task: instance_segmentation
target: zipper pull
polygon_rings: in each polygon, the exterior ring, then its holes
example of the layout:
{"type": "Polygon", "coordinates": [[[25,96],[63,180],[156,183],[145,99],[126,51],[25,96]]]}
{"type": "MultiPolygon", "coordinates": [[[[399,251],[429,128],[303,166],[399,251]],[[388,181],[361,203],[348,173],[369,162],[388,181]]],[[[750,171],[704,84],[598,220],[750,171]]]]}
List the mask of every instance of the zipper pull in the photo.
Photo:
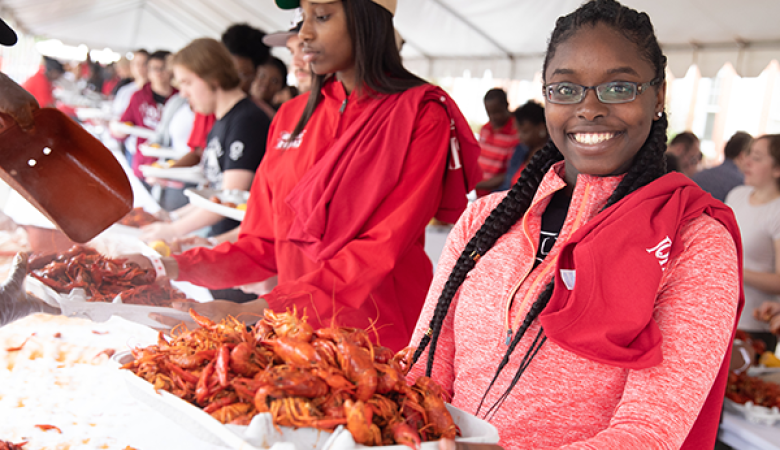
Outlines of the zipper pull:
{"type": "Polygon", "coordinates": [[[342,115],[345,110],[348,102],[348,99],[344,99],[344,100],[339,111],[340,115],[341,113],[342,115]]]}
{"type": "Polygon", "coordinates": [[[512,334],[513,332],[510,328],[508,331],[507,329],[507,334],[505,342],[505,345],[508,346],[510,345],[512,338],[512,334]]]}

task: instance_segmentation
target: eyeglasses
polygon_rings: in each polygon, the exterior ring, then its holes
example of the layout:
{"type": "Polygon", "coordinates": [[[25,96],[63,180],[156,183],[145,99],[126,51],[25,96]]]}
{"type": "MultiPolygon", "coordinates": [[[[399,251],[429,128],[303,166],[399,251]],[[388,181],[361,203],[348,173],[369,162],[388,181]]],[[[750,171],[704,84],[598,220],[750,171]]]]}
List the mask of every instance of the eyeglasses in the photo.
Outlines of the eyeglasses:
{"type": "Polygon", "coordinates": [[[618,81],[605,83],[595,86],[585,86],[567,82],[550,83],[543,87],[543,91],[546,98],[549,102],[557,104],[576,104],[582,102],[586,95],[588,90],[594,90],[599,100],[603,103],[612,104],[627,103],[636,99],[637,94],[641,94],[648,86],[652,86],[660,83],[662,79],[656,78],[649,82],[639,84],[634,82],[618,81]]]}

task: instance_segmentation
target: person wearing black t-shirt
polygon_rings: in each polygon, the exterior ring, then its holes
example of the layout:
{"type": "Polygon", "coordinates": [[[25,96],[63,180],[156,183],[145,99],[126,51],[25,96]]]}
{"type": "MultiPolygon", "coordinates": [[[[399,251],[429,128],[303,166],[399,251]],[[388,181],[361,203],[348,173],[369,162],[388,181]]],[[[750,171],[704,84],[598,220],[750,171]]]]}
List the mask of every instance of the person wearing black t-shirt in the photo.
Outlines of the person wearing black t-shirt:
{"type": "MultiPolygon", "coordinates": [[[[188,99],[193,110],[202,114],[215,114],[217,120],[208,136],[206,149],[201,163],[210,188],[218,190],[249,190],[256,171],[265,152],[265,145],[271,121],[246,95],[240,88],[240,79],[229,53],[221,43],[212,39],[197,39],[176,54],[173,61],[174,73],[179,83],[181,95],[188,99]]],[[[210,235],[217,235],[236,227],[240,224],[194,205],[188,205],[171,213],[173,221],[156,223],[143,228],[142,239],[148,241],[161,239],[168,240],[181,237],[205,227],[211,227],[210,235]]]]}

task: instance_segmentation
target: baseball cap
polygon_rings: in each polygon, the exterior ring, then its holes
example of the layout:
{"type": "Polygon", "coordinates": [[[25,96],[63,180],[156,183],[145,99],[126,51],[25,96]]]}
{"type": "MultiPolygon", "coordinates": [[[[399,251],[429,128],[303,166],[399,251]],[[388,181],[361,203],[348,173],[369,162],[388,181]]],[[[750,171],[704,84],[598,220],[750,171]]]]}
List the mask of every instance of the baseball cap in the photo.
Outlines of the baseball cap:
{"type": "Polygon", "coordinates": [[[297,35],[301,28],[302,24],[302,12],[300,8],[297,8],[294,13],[293,19],[291,21],[289,30],[272,33],[265,36],[262,40],[264,44],[270,47],[286,47],[288,39],[293,35],[297,35]]]}
{"type": "Polygon", "coordinates": [[[0,45],[11,46],[17,43],[17,36],[15,32],[0,18],[0,45]]]}
{"type": "MultiPolygon", "coordinates": [[[[396,11],[397,4],[397,0],[370,0],[383,7],[387,10],[394,15],[396,11]]],[[[282,9],[292,9],[300,7],[300,0],[275,0],[278,7],[282,9]]],[[[310,0],[311,3],[330,3],[335,0],[310,0]]]]}

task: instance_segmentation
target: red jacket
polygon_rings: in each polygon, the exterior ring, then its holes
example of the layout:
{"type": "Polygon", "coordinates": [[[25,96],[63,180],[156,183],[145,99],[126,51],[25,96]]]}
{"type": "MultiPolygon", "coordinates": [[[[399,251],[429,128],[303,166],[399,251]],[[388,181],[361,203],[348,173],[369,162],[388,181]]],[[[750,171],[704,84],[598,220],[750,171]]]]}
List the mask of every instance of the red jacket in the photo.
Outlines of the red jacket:
{"type": "MultiPolygon", "coordinates": [[[[134,93],[127,108],[119,120],[122,122],[128,122],[136,126],[154,130],[158,125],[162,115],[164,103],[160,104],[155,101],[150,83],[146,83],[141,89],[134,93]]],[[[142,179],[143,175],[140,171],[139,166],[149,164],[157,161],[157,157],[146,157],[137,150],[133,157],[132,166],[135,175],[142,179]]],[[[146,139],[138,137],[136,142],[138,146],[146,141],[146,139]]],[[[174,89],[166,100],[179,91],[174,89]]]]}
{"type": "Polygon", "coordinates": [[[51,82],[45,75],[45,68],[41,67],[39,71],[25,81],[22,85],[22,87],[35,97],[40,107],[42,108],[55,106],[55,100],[53,96],[53,86],[51,82]]]}
{"type": "MultiPolygon", "coordinates": [[[[261,281],[278,273],[279,285],[264,297],[272,309],[281,311],[296,305],[299,312],[304,310],[313,326],[330,325],[333,319],[339,325],[363,328],[375,327],[382,345],[398,350],[408,344],[432,276],[432,265],[424,250],[425,227],[440,207],[444,195],[445,173],[450,153],[451,122],[445,109],[435,102],[424,102],[415,117],[407,117],[414,125],[408,148],[398,148],[389,144],[376,147],[376,151],[391,152],[404,160],[397,183],[378,205],[355,236],[329,258],[317,262],[287,237],[296,217],[285,199],[312,167],[328,154],[336,140],[378,100],[367,96],[359,98],[356,91],[347,98],[341,83],[327,82],[322,90],[323,97],[299,139],[286,146],[308,100],[308,95],[302,95],[284,104],[275,117],[270,130],[266,154],[253,183],[246,217],[241,226],[241,235],[235,244],[226,243],[212,249],[197,248],[177,256],[181,279],[212,288],[223,288],[261,281]]],[[[361,208],[361,191],[354,190],[354,204],[361,208]]]]}

